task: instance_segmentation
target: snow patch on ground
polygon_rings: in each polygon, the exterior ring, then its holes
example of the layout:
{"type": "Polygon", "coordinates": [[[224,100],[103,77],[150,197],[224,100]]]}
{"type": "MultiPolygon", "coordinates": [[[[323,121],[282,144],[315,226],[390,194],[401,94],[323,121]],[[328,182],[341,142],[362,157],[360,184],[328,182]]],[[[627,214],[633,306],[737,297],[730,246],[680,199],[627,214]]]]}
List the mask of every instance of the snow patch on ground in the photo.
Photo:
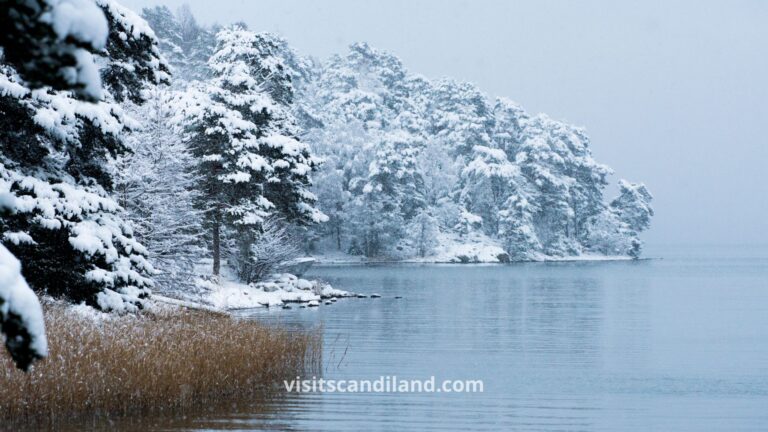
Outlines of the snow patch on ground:
{"type": "Polygon", "coordinates": [[[480,233],[473,233],[464,238],[460,238],[457,236],[443,233],[439,237],[438,245],[433,254],[424,258],[418,258],[413,261],[420,262],[463,263],[489,263],[500,262],[500,256],[506,254],[503,248],[494,240],[480,233]]]}
{"type": "Polygon", "coordinates": [[[533,257],[530,261],[555,262],[563,262],[586,261],[627,261],[635,259],[625,255],[605,255],[590,253],[584,253],[580,255],[568,256],[553,256],[541,254],[533,257]]]}
{"type": "Polygon", "coordinates": [[[329,298],[350,297],[354,294],[345,291],[336,289],[326,283],[319,281],[302,279],[288,273],[276,274],[264,281],[248,285],[228,280],[218,281],[199,279],[196,284],[207,291],[203,296],[203,301],[220,310],[279,306],[289,303],[308,303],[314,301],[319,303],[320,299],[329,298]]]}
{"type": "MultiPolygon", "coordinates": [[[[84,303],[73,305],[67,305],[68,312],[82,319],[97,322],[109,320],[119,315],[100,311],[84,303]]],[[[48,299],[49,302],[56,303],[56,300],[48,299]]]]}

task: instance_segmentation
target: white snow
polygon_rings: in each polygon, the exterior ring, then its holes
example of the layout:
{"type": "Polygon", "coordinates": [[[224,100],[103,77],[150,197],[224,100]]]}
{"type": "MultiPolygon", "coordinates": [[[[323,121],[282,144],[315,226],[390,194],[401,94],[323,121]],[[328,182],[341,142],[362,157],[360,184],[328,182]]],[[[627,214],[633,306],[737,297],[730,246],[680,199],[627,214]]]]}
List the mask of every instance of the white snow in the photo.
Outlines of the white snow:
{"type": "Polygon", "coordinates": [[[499,262],[499,256],[505,253],[504,249],[494,240],[478,233],[473,233],[464,238],[460,238],[456,236],[442,234],[439,236],[438,245],[431,256],[414,260],[425,262],[467,262],[488,263],[499,262]]]}
{"type": "MultiPolygon", "coordinates": [[[[109,30],[107,21],[102,11],[92,0],[49,0],[48,2],[51,8],[40,16],[40,20],[50,24],[59,40],[75,40],[96,50],[104,50],[109,30]]],[[[86,50],[82,48],[74,48],[72,54],[76,61],[75,65],[65,68],[61,73],[73,84],[83,85],[83,92],[96,100],[101,98],[101,82],[99,72],[92,55],[86,50]]]]}
{"type": "MultiPolygon", "coordinates": [[[[146,290],[154,284],[145,276],[155,271],[145,257],[147,251],[132,235],[132,230],[120,217],[120,208],[115,201],[108,197],[103,189],[96,187],[77,186],[63,182],[52,183],[8,170],[0,163],[0,194],[4,197],[3,202],[9,205],[12,212],[29,214],[35,224],[47,229],[67,229],[70,235],[69,240],[72,247],[90,257],[101,257],[105,266],[95,265],[102,260],[95,259],[93,267],[85,274],[90,280],[104,282],[109,286],[115,286],[117,281],[124,282],[118,290],[101,293],[98,300],[100,305],[118,312],[135,311],[137,307],[133,304],[119,305],[119,301],[137,304],[141,290],[146,290]],[[16,196],[10,199],[10,188],[14,181],[19,189],[16,196]]],[[[13,242],[34,242],[34,238],[27,233],[5,233],[5,238],[13,242]]]]}
{"type": "Polygon", "coordinates": [[[0,245],[0,297],[3,301],[0,305],[0,316],[4,320],[11,314],[17,315],[22,321],[30,336],[30,348],[38,355],[42,357],[47,355],[47,343],[42,308],[35,294],[29,287],[21,274],[21,263],[4,246],[0,245]]]}
{"type": "Polygon", "coordinates": [[[227,280],[216,283],[210,280],[199,280],[198,285],[208,290],[202,299],[207,303],[221,310],[278,306],[293,302],[305,303],[331,297],[351,297],[351,293],[336,289],[327,284],[320,281],[302,279],[287,273],[273,275],[264,281],[248,285],[227,280]]]}
{"type": "Polygon", "coordinates": [[[116,315],[109,313],[100,311],[83,303],[79,303],[81,304],[69,305],[67,307],[68,311],[79,317],[92,321],[102,321],[106,320],[113,319],[116,315]]]}
{"type": "Polygon", "coordinates": [[[49,12],[40,17],[42,21],[50,22],[54,30],[62,40],[69,36],[73,36],[82,41],[89,41],[95,49],[103,49],[105,44],[108,31],[108,24],[101,10],[96,6],[92,0],[60,0],[49,12]]]}
{"type": "Polygon", "coordinates": [[[24,232],[8,232],[3,234],[3,238],[8,241],[15,245],[26,244],[32,245],[36,244],[33,238],[28,234],[24,232]]]}

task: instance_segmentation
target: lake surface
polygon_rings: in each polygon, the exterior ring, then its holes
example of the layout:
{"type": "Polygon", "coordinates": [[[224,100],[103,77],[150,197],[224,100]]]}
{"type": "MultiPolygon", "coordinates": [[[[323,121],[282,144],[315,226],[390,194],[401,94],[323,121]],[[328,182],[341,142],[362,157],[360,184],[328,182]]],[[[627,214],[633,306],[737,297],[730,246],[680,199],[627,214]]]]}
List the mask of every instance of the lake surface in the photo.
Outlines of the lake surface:
{"type": "Polygon", "coordinates": [[[315,309],[276,310],[249,312],[251,318],[288,325],[311,326],[322,324],[325,334],[324,379],[371,379],[393,375],[405,379],[483,379],[484,393],[309,393],[288,395],[274,406],[186,421],[178,429],[193,430],[399,431],[452,430],[591,431],[768,431],[768,248],[673,249],[648,254],[663,259],[622,262],[539,263],[504,265],[397,265],[316,267],[307,276],[326,279],[339,288],[357,292],[382,294],[381,299],[347,299],[315,309]]]}

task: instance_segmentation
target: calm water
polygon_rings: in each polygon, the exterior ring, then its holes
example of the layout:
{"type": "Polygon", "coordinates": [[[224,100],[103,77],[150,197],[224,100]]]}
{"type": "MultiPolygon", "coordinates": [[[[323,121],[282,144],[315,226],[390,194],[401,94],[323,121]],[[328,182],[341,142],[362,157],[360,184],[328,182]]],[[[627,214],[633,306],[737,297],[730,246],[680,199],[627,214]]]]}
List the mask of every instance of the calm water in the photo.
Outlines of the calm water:
{"type": "Polygon", "coordinates": [[[382,299],[350,299],[317,309],[254,311],[251,318],[290,325],[325,326],[324,378],[373,380],[384,374],[417,379],[484,379],[485,392],[478,394],[294,394],[274,405],[185,421],[168,429],[376,431],[472,430],[571,431],[725,431],[768,430],[768,249],[676,249],[655,253],[665,259],[634,262],[523,264],[504,266],[404,265],[319,267],[308,275],[329,280],[337,287],[363,293],[381,293],[382,299]]]}

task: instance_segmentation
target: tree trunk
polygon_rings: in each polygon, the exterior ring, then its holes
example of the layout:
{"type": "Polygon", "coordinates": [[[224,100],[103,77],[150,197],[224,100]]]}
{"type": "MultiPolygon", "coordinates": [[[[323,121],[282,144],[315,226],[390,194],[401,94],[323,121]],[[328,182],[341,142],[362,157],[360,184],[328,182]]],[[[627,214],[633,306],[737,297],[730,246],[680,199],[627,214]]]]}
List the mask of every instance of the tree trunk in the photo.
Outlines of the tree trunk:
{"type": "Polygon", "coordinates": [[[213,245],[212,249],[213,255],[213,276],[219,276],[220,272],[220,257],[221,253],[220,238],[220,219],[217,214],[214,219],[213,228],[213,245]]]}

